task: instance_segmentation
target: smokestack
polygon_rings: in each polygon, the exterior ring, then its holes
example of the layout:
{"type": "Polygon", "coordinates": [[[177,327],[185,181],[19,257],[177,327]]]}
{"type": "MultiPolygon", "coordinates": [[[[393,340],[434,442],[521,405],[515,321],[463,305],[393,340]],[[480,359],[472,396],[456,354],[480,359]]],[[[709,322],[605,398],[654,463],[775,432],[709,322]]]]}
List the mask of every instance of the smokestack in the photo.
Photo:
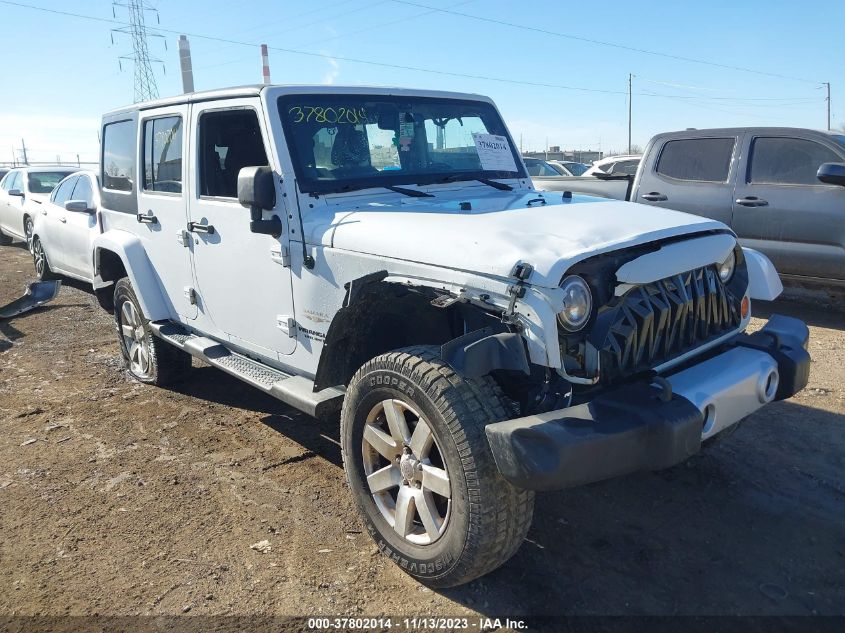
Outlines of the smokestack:
{"type": "Polygon", "coordinates": [[[192,64],[189,43],[185,35],[181,35],[179,41],[179,51],[182,79],[184,93],[189,93],[194,92],[194,84],[192,70],[192,64]]]}
{"type": "Polygon", "coordinates": [[[262,44],[261,47],[263,83],[268,86],[271,83],[270,78],[270,74],[268,52],[268,48],[266,44],[262,44]]]}

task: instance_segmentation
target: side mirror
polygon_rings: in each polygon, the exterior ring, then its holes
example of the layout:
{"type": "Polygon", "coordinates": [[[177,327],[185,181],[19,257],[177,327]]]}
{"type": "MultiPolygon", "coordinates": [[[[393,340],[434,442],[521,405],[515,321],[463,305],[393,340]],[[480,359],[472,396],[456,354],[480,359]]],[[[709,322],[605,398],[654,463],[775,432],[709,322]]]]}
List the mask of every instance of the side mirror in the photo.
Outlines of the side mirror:
{"type": "Polygon", "coordinates": [[[845,163],[824,163],[819,168],[817,174],[818,180],[826,184],[845,186],[845,163]]]}
{"type": "Polygon", "coordinates": [[[67,211],[76,212],[89,213],[89,206],[87,202],[83,200],[69,200],[64,203],[64,207],[67,211]]]}
{"type": "Polygon", "coordinates": [[[8,191],[8,196],[24,197],[24,193],[19,189],[12,189],[8,191]]]}
{"type": "Polygon", "coordinates": [[[238,200],[244,206],[250,208],[251,215],[250,230],[254,233],[268,234],[278,238],[282,232],[282,222],[275,214],[271,220],[262,220],[262,211],[274,209],[276,201],[274,176],[270,166],[252,166],[242,168],[238,175],[238,200]]]}

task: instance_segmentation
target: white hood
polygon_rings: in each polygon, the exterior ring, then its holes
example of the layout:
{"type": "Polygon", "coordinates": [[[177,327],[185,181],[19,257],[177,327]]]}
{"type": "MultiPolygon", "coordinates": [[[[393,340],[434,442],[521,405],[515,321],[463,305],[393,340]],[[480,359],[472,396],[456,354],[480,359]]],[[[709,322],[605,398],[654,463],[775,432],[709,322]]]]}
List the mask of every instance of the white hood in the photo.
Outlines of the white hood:
{"type": "Polygon", "coordinates": [[[684,213],[646,205],[581,196],[565,199],[558,193],[542,191],[546,204],[528,201],[540,199],[541,192],[497,192],[479,195],[478,188],[463,189],[464,197],[442,196],[431,198],[403,198],[397,202],[393,196],[385,196],[385,203],[373,202],[347,207],[350,212],[331,225],[331,245],[340,249],[506,278],[517,262],[527,262],[535,268],[529,283],[556,288],[567,269],[581,259],[600,253],[680,235],[728,228],[720,222],[684,213]],[[472,210],[460,210],[461,203],[470,203],[472,210]]]}

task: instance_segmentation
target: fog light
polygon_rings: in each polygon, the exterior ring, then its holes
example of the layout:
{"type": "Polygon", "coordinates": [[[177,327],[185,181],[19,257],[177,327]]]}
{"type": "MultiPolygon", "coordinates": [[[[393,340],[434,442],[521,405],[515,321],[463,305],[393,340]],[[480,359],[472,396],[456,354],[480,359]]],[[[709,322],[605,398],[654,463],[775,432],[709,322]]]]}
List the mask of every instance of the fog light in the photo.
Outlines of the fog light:
{"type": "Polygon", "coordinates": [[[744,321],[750,314],[750,300],[748,296],[744,296],[741,302],[741,317],[744,321]]]}

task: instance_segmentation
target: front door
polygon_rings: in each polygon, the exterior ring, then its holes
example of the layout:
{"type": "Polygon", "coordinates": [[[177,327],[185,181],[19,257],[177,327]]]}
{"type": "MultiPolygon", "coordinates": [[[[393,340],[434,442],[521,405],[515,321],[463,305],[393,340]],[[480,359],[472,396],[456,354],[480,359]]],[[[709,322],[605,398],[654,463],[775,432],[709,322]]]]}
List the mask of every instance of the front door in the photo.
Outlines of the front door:
{"type": "MultiPolygon", "coordinates": [[[[237,202],[237,181],[239,169],[249,166],[270,165],[266,130],[258,114],[260,101],[256,99],[229,99],[223,109],[219,104],[194,104],[192,115],[195,131],[192,143],[192,159],[196,166],[190,205],[190,215],[194,270],[200,314],[198,328],[218,335],[245,349],[270,358],[279,358],[293,352],[296,345],[295,330],[288,325],[294,314],[290,270],[283,261],[280,239],[250,232],[250,211],[237,202]]],[[[282,195],[277,195],[278,215],[285,227],[281,240],[287,245],[287,216],[282,195]]]]}
{"type": "Polygon", "coordinates": [[[76,176],[62,181],[52,192],[49,200],[41,204],[39,211],[41,217],[38,226],[39,237],[46,254],[49,265],[58,270],[64,271],[68,270],[66,254],[62,241],[64,231],[66,227],[68,211],[64,207],[65,202],[70,201],[74,189],[80,177],[76,176]]]}
{"type": "Polygon", "coordinates": [[[743,244],[764,252],[781,274],[845,280],[845,187],[822,184],[816,177],[819,166],[827,162],[844,162],[845,158],[832,142],[784,136],[759,136],[748,139],[745,154],[749,156],[749,167],[737,183],[732,226],[743,244]]]}
{"type": "Polygon", "coordinates": [[[59,242],[62,253],[63,263],[63,269],[69,273],[89,280],[93,278],[93,271],[91,251],[91,240],[97,223],[95,195],[91,175],[83,174],[77,179],[69,200],[86,202],[88,211],[70,211],[63,209],[63,220],[60,219],[61,224],[59,236],[59,242]]]}
{"type": "Polygon", "coordinates": [[[139,127],[140,154],[137,221],[141,224],[137,233],[142,236],[145,248],[154,270],[161,271],[160,280],[176,314],[183,320],[192,320],[198,315],[191,268],[190,241],[186,232],[188,219],[188,193],[183,186],[187,165],[183,158],[183,147],[187,147],[187,104],[141,112],[139,127]]]}

